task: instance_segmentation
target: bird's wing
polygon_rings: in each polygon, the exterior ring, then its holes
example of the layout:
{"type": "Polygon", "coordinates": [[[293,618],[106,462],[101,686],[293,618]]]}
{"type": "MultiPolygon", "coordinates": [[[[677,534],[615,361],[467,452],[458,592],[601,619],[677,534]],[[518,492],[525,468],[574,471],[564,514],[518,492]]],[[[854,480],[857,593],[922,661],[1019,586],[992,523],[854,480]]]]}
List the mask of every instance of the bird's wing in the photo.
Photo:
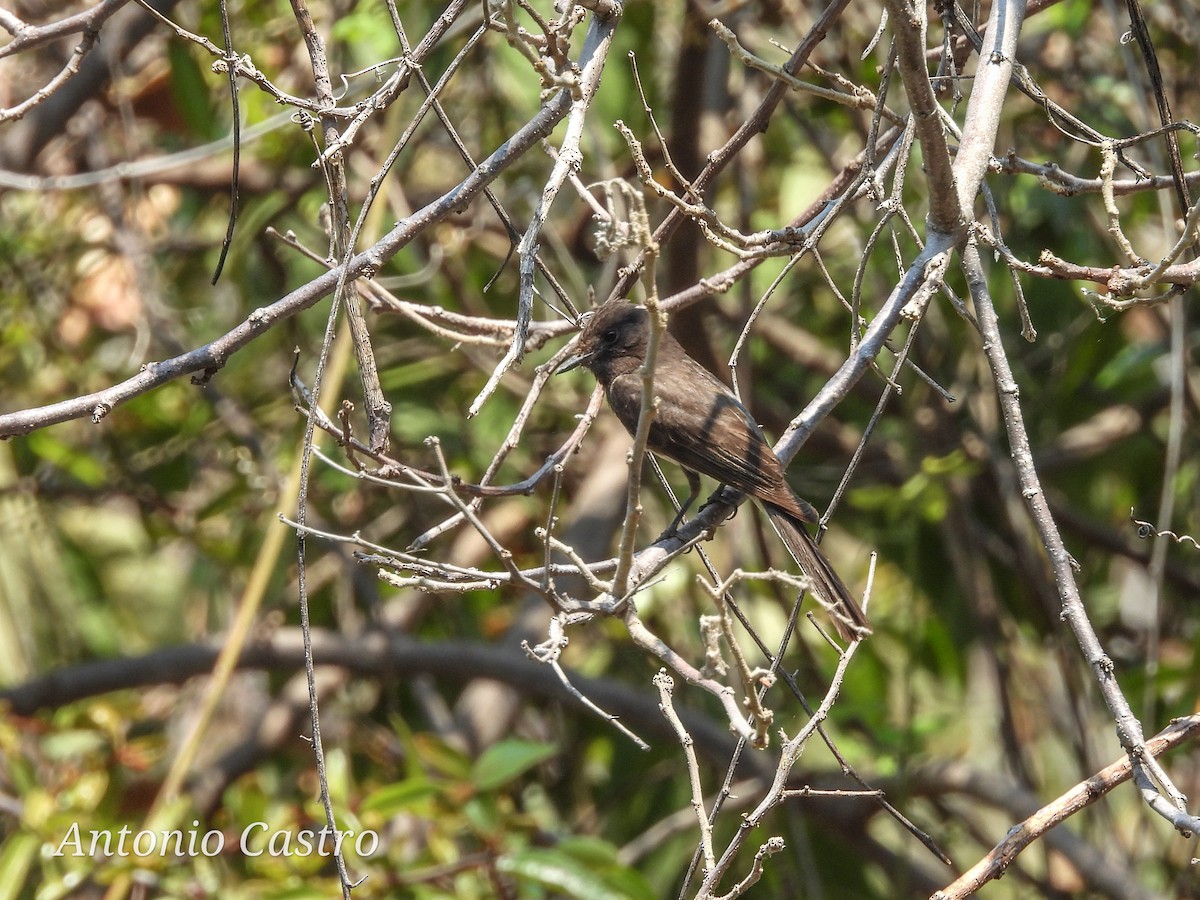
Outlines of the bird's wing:
{"type": "MultiPolygon", "coordinates": [[[[652,451],[671,459],[683,466],[759,498],[792,510],[806,520],[816,521],[817,515],[810,505],[796,497],[784,480],[782,467],[750,413],[723,384],[697,363],[688,358],[687,378],[655,379],[654,390],[659,399],[658,413],[652,423],[649,444],[652,451]]],[[[632,435],[636,430],[642,391],[641,376],[630,374],[613,378],[608,393],[609,404],[632,435]]]]}

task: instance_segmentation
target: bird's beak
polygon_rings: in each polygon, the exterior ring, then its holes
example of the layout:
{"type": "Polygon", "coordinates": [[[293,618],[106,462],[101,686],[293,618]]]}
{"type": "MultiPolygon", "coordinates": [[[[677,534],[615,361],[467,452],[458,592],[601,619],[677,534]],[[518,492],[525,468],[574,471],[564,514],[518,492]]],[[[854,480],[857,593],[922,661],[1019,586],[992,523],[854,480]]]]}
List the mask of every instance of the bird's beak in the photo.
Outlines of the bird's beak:
{"type": "Polygon", "coordinates": [[[577,353],[562,362],[556,369],[555,374],[561,374],[572,370],[589,362],[593,354],[589,353],[577,353]]]}

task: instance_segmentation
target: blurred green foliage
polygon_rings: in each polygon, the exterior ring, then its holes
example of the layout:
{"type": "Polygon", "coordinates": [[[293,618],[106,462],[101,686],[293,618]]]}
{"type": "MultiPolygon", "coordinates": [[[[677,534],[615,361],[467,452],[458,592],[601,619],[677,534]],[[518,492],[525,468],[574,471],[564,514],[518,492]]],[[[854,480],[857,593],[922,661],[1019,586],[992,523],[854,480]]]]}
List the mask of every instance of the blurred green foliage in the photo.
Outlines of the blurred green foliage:
{"type": "MultiPolygon", "coordinates": [[[[946,303],[934,300],[914,344],[913,358],[955,401],[905,371],[852,476],[825,546],[847,578],[861,587],[871,550],[879,553],[870,612],[877,631],[850,667],[830,723],[842,753],[965,869],[1003,835],[1017,815],[988,798],[932,788],[916,775],[949,762],[1004,776],[1046,801],[1119,755],[1086,665],[1058,618],[1057,596],[1016,490],[1001,417],[976,331],[946,303]]],[[[287,386],[296,347],[299,377],[311,384],[329,300],[269,330],[201,386],[182,379],[123,403],[97,424],[76,420],[0,444],[0,689],[96,660],[127,658],[224,635],[282,505],[304,427],[287,386]]],[[[357,897],[659,897],[676,895],[696,849],[696,830],[680,748],[664,737],[646,754],[580,706],[520,697],[503,736],[477,743],[463,723],[462,682],[357,671],[344,676],[321,704],[338,827],[381,836],[377,853],[347,858],[357,897]]],[[[142,365],[201,346],[324,270],[264,231],[289,232],[323,259],[325,190],[311,138],[287,118],[243,147],[241,211],[223,280],[209,285],[228,213],[228,151],[215,177],[202,165],[83,190],[5,190],[0,199],[0,412],[41,406],[125,380],[142,365]]],[[[142,828],[203,688],[177,676],[0,720],[0,899],[88,896],[131,874],[154,896],[330,897],[339,891],[331,859],[313,854],[251,856],[231,849],[250,822],[290,835],[324,824],[295,667],[280,666],[251,687],[235,680],[195,769],[221,782],[203,804],[198,782],[173,811],[178,827],[223,835],[225,853],[177,860],[51,856],[74,822],[86,832],[142,828]],[[239,769],[223,755],[286,711],[286,734],[239,769]]],[[[1151,519],[1165,492],[1174,498],[1174,530],[1199,534],[1194,327],[1188,326],[1186,425],[1171,416],[1168,323],[1156,308],[1103,313],[1080,284],[1019,276],[1038,340],[1024,342],[1010,274],[997,264],[990,273],[1041,474],[1075,559],[1090,614],[1149,733],[1197,706],[1196,552],[1171,545],[1160,606],[1147,612],[1146,545],[1133,540],[1128,510],[1151,519]],[[1182,462],[1164,489],[1165,450],[1172,428],[1184,428],[1182,462]]],[[[701,159],[743,122],[768,84],[709,37],[702,71],[680,71],[682,22],[699,4],[629,2],[584,132],[583,183],[634,174],[615,119],[634,127],[659,178],[669,180],[626,55],[633,54],[654,116],[668,138],[678,129],[676,84],[694,82],[701,159]]],[[[436,435],[451,472],[478,481],[518,414],[534,371],[560,344],[535,351],[470,421],[464,415],[500,356],[495,348],[437,338],[399,314],[367,312],[384,391],[393,405],[391,453],[409,465],[436,468],[425,438],[436,435]]],[[[35,172],[79,172],[214,141],[230,128],[228,85],[205,52],[158,27],[39,157],[35,172]]],[[[773,813],[763,834],[784,834],[789,850],[769,862],[753,896],[915,897],[946,871],[878,808],[826,820],[801,800],[773,813]]],[[[805,208],[862,146],[870,114],[794,94],[715,186],[708,201],[743,231],[780,227],[805,208]]],[[[535,604],[514,590],[428,596],[382,584],[342,545],[308,541],[313,623],[350,636],[393,626],[416,640],[515,645],[535,604]]],[[[1028,20],[1021,58],[1060,103],[1109,135],[1151,128],[1147,96],[1119,59],[1121,23],[1083,0],[1068,0],[1028,20]]],[[[482,198],[420,234],[379,272],[399,298],[472,316],[513,319],[518,277],[507,234],[482,198]]],[[[767,311],[814,339],[808,355],[783,351],[769,323],[756,332],[737,374],[759,418],[775,436],[830,376],[820,352],[845,356],[851,320],[810,256],[786,278],[767,311]]],[[[1029,175],[988,176],[1007,246],[1030,262],[1043,250],[1101,269],[1118,262],[1097,194],[1063,197],[1029,175]]],[[[477,162],[537,112],[544,90],[525,57],[493,31],[467,56],[439,99],[477,162]]],[[[449,514],[438,497],[391,491],[317,465],[308,518],[318,528],[400,548],[449,514]]],[[[1125,789],[1071,826],[1150,893],[1186,895],[1189,851],[1125,789]]],[[[361,102],[402,55],[383,4],[314,5],[342,104],[361,102]]],[[[359,245],[363,247],[456,184],[469,170],[432,114],[386,178],[359,245]]],[[[820,246],[821,261],[844,297],[861,274],[862,314],[870,317],[917,246],[903,229],[877,244],[861,270],[878,203],[853,203],[820,246]]],[[[541,252],[578,307],[606,296],[629,257],[596,259],[590,209],[566,188],[550,213],[541,252]]],[[[823,508],[833,495],[884,387],[873,372],[854,389],[793,465],[796,488],[823,508]]],[[[283,90],[309,97],[313,75],[295,21],[283,7],[253,3],[235,11],[234,44],[283,90]]],[[[642,615],[671,646],[700,659],[695,615],[712,611],[689,555],[638,596],[642,615]]],[[[515,483],[536,469],[571,430],[592,383],[572,376],[551,385],[496,479],[515,483]]],[[[1037,105],[1013,93],[997,148],[1093,178],[1100,154],[1064,139],[1037,105]]],[[[648,694],[657,663],[634,649],[616,621],[572,631],[567,666],[648,694]]],[[[489,500],[480,514],[524,566],[540,562],[552,488],[544,483],[532,496],[489,500]]],[[[818,64],[878,90],[879,52],[860,59],[880,10],[852,5],[819,48],[818,64]]],[[[726,294],[704,302],[703,337],[720,361],[784,262],[772,259],[726,294]]],[[[366,126],[347,160],[355,203],[423,99],[416,84],[366,126]]],[[[781,63],[818,10],[745,7],[728,22],[757,53],[781,63]]],[[[1120,197],[1123,227],[1153,259],[1174,240],[1168,201],[1149,192],[1120,197]]],[[[528,222],[553,161],[535,147],[493,185],[519,229],[528,222]]],[[[721,571],[765,566],[763,528],[748,507],[708,547],[721,571]]],[[[264,638],[299,622],[292,544],[273,564],[259,631],[264,638]]],[[[1082,895],[1085,875],[1049,851],[991,890],[1015,898],[1031,884],[1082,895]]],[[[568,524],[603,446],[602,421],[564,472],[555,514],[568,524]]],[[[1194,71],[1195,45],[1170,36],[1183,5],[1167,3],[1149,13],[1166,72],[1194,71]]],[[[813,699],[836,661],[807,630],[783,660],[813,699]]],[[[501,568],[475,534],[459,528],[436,538],[426,552],[468,566],[501,568]]],[[[757,584],[738,596],[749,619],[767,631],[783,624],[783,593],[757,584]]],[[[476,4],[423,64],[435,82],[481,21],[476,4]]],[[[802,761],[803,779],[843,787],[838,763],[814,743],[802,761]]],[[[243,80],[239,99],[246,128],[280,114],[275,101],[243,80]]],[[[50,52],[32,54],[12,89],[33,93],[60,67],[50,52]]],[[[182,24],[221,43],[217,3],[180,6],[182,24]]],[[[414,47],[441,9],[404,1],[396,5],[414,47]]],[[[926,204],[915,158],[900,196],[918,228],[926,204]]],[[[1199,86],[1179,77],[1170,85],[1177,116],[1195,118],[1199,86]]],[[[659,491],[647,486],[646,540],[671,518],[659,491]]],[[[776,688],[777,725],[793,734],[807,717],[776,688]]],[[[728,760],[702,747],[701,776],[711,797],[728,760]]],[[[720,723],[720,708],[697,692],[681,692],[680,706],[720,723]]],[[[699,278],[727,268],[732,257],[699,243],[699,278]]],[[[361,391],[352,374],[333,394],[355,404],[356,431],[363,434],[361,391]]],[[[717,822],[718,848],[733,835],[749,794],[717,822]]],[[[1154,172],[1166,171],[1159,144],[1129,150],[1154,172]]]]}

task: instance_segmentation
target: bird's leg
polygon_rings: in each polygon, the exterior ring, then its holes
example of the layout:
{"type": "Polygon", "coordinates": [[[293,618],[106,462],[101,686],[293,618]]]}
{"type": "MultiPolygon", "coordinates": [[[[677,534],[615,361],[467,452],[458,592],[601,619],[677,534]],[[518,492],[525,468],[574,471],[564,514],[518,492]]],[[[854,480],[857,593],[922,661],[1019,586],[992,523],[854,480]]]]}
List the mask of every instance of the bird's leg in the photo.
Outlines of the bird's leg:
{"type": "Polygon", "coordinates": [[[659,536],[658,541],[675,536],[678,527],[689,509],[699,494],[701,485],[699,475],[689,469],[683,469],[689,484],[689,495],[685,498],[671,523],[665,531],[659,536]]]}
{"type": "MultiPolygon", "coordinates": [[[[724,494],[729,487],[726,483],[720,483],[716,488],[704,502],[700,508],[700,513],[709,506],[715,503],[726,502],[724,494]]],[[[730,514],[729,518],[733,518],[739,507],[734,504],[733,510],[730,514]]]]}

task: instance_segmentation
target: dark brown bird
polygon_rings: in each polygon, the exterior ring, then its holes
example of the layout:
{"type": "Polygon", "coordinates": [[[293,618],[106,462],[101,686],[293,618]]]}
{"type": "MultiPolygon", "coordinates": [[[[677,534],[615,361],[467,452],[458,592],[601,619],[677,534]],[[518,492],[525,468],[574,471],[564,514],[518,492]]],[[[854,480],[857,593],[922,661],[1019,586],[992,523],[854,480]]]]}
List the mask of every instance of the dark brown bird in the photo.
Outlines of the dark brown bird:
{"type": "MultiPolygon", "coordinates": [[[[792,491],[784,478],[783,467],[748,410],[724,384],[694,360],[669,333],[664,332],[656,352],[654,389],[660,405],[649,429],[648,449],[685,467],[692,492],[675,523],[697,494],[700,480],[692,473],[702,473],[759,500],[774,527],[805,574],[844,640],[854,641],[872,631],[864,613],[803,525],[819,521],[815,508],[792,491]]],[[[610,406],[631,435],[636,433],[643,389],[640,369],[645,359],[650,331],[648,309],[618,299],[602,305],[590,315],[577,342],[577,353],[558,367],[559,374],[582,365],[592,371],[604,390],[610,406]]]]}

